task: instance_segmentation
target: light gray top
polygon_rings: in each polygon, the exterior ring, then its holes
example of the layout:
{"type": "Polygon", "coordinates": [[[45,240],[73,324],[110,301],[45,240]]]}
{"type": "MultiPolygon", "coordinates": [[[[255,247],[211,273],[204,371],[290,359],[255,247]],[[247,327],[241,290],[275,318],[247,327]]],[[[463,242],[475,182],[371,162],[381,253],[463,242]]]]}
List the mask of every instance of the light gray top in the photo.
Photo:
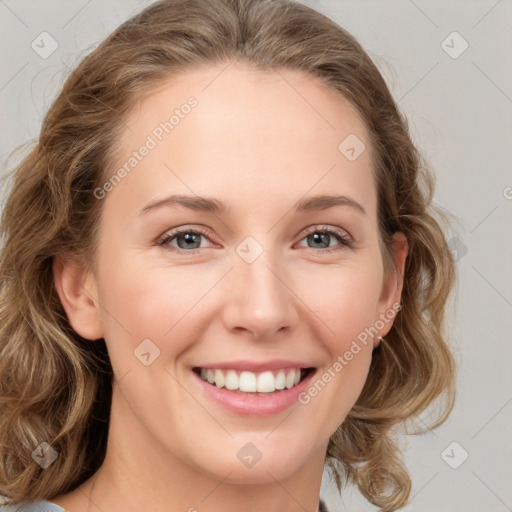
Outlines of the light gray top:
{"type": "Polygon", "coordinates": [[[32,502],[27,504],[12,505],[4,504],[0,505],[0,512],[66,512],[66,510],[55,504],[45,500],[41,500],[36,502],[32,502]]]}

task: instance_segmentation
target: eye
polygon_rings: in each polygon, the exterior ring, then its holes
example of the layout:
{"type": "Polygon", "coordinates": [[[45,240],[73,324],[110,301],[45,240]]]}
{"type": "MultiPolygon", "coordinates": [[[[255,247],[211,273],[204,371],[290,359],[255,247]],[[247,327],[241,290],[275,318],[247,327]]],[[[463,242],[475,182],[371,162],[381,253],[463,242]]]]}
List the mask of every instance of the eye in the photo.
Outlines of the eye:
{"type": "MultiPolygon", "coordinates": [[[[309,247],[316,250],[320,253],[329,253],[342,250],[346,247],[352,247],[353,243],[352,238],[343,230],[336,228],[330,228],[323,226],[313,226],[306,231],[306,235],[302,240],[306,239],[309,242],[318,246],[309,247]],[[338,240],[338,246],[329,243],[338,240]]],[[[157,241],[157,245],[163,247],[173,247],[177,252],[190,254],[194,254],[205,246],[201,246],[201,237],[210,240],[208,230],[201,228],[192,229],[185,226],[166,233],[157,241]]]]}
{"type": "Polygon", "coordinates": [[[209,234],[208,231],[200,228],[196,229],[191,229],[187,227],[179,228],[167,233],[157,241],[157,244],[164,247],[169,246],[174,247],[179,252],[191,254],[195,253],[197,249],[203,248],[205,247],[201,247],[201,237],[209,239],[207,235],[209,234]],[[176,240],[177,246],[170,243],[176,240]]]}
{"type": "Polygon", "coordinates": [[[335,228],[330,228],[323,226],[312,226],[308,231],[304,239],[318,246],[310,247],[321,253],[328,253],[342,250],[346,247],[352,247],[353,241],[351,237],[343,230],[335,228]],[[330,242],[338,240],[339,246],[331,246],[330,242]]]}

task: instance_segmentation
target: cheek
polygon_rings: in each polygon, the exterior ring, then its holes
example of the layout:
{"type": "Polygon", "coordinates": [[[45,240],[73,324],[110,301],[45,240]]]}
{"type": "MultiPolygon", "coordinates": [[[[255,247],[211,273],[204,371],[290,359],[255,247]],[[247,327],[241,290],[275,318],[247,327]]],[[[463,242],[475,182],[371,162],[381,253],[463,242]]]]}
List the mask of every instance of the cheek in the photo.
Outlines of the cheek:
{"type": "Polygon", "coordinates": [[[116,340],[120,334],[125,339],[128,335],[135,344],[145,338],[153,339],[159,344],[172,336],[173,332],[182,327],[182,322],[187,322],[189,311],[198,305],[201,298],[211,286],[208,279],[199,279],[197,270],[193,272],[191,266],[187,269],[181,268],[171,271],[167,270],[145,269],[141,266],[132,269],[120,264],[105,274],[100,299],[108,311],[103,312],[103,323],[107,332],[116,340]]]}
{"type": "MultiPolygon", "coordinates": [[[[174,374],[181,355],[204,335],[212,318],[210,300],[220,301],[212,287],[219,279],[219,269],[212,266],[184,265],[174,267],[159,260],[152,264],[149,256],[131,254],[126,251],[115,259],[105,258],[100,262],[99,293],[101,305],[101,320],[114,372],[120,378],[128,372],[142,383],[152,372],[145,371],[154,368],[165,368],[174,374]],[[145,353],[158,355],[147,368],[135,357],[145,353]]],[[[111,243],[109,247],[105,244],[104,254],[109,254],[115,244],[111,243]]]]}
{"type": "MultiPolygon", "coordinates": [[[[104,261],[100,278],[102,284],[99,295],[102,306],[102,324],[111,362],[123,396],[122,405],[126,400],[130,405],[130,411],[124,410],[127,416],[134,414],[145,424],[157,409],[163,425],[171,425],[175,418],[175,410],[191,410],[197,417],[199,407],[186,401],[187,396],[183,394],[179,385],[175,382],[176,372],[174,366],[180,356],[201,333],[204,326],[200,326],[197,317],[201,310],[200,298],[211,288],[210,280],[198,279],[197,269],[181,267],[173,270],[143,267],[140,260],[126,258],[115,261],[104,261]],[[150,394],[147,390],[156,391],[150,394]]],[[[179,418],[185,426],[193,414],[179,418]]],[[[147,428],[156,428],[149,420],[147,428]]]]}
{"type": "Polygon", "coordinates": [[[364,261],[360,261],[334,266],[320,266],[315,271],[303,272],[307,279],[301,280],[300,289],[300,296],[309,309],[314,312],[332,341],[331,348],[337,351],[343,350],[346,344],[373,325],[376,319],[378,302],[381,290],[382,274],[378,261],[364,261]]]}

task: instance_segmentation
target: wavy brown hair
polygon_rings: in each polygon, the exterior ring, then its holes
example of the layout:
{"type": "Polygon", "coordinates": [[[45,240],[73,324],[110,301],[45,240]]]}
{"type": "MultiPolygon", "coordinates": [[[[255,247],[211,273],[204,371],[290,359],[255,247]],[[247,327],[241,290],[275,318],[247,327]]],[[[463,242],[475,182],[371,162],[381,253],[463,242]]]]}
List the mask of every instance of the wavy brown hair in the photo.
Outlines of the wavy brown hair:
{"type": "Polygon", "coordinates": [[[53,264],[57,255],[69,254],[93,265],[102,203],[92,192],[104,183],[112,166],[117,142],[125,127],[123,120],[136,101],[179,73],[200,66],[240,62],[255,69],[270,71],[288,68],[298,70],[321,81],[354,105],[369,131],[378,201],[378,219],[386,277],[392,269],[391,236],[401,230],[407,238],[409,249],[405,267],[401,309],[386,338],[374,351],[368,378],[355,405],[329,441],[325,462],[332,470],[340,493],[342,484],[354,483],[371,503],[391,512],[407,504],[412,483],[393,437],[395,428],[416,417],[440,397],[442,407],[430,427],[441,425],[452,410],[455,397],[455,360],[445,340],[445,309],[455,278],[454,262],[441,225],[448,216],[432,202],[435,178],[412,142],[404,115],[400,112],[380,72],[355,38],[333,21],[305,5],[286,0],[160,0],[122,24],[74,69],[46,114],[37,141],[10,174],[12,181],[1,219],[2,252],[0,258],[0,491],[14,503],[48,499],[75,488],[97,471],[105,457],[112,388],[112,370],[103,338],[92,342],[82,338],[71,328],[54,286],[53,264]],[[32,451],[44,440],[60,455],[44,470],[32,459],[32,451]]]}

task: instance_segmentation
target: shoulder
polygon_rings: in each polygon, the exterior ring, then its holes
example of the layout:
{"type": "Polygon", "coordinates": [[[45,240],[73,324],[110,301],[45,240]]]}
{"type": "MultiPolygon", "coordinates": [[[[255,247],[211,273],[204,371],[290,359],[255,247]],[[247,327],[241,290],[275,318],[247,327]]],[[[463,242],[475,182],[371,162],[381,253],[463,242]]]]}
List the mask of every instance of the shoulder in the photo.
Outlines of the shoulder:
{"type": "Polygon", "coordinates": [[[44,500],[33,502],[25,504],[10,505],[6,503],[4,504],[0,504],[0,512],[65,512],[64,509],[57,505],[44,500]]]}

